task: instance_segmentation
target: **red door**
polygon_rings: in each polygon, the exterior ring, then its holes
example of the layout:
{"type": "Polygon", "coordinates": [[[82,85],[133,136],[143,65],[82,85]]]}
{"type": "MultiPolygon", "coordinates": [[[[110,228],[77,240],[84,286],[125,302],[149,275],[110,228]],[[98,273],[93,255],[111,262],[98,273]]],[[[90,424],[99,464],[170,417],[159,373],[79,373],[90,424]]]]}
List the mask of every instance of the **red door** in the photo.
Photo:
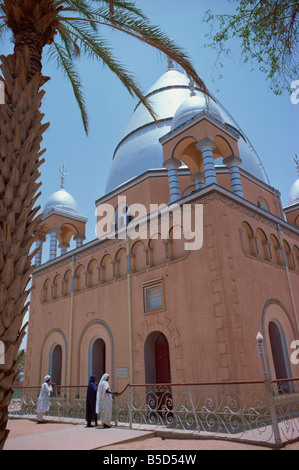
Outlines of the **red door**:
{"type": "MultiPolygon", "coordinates": [[[[167,342],[160,344],[155,344],[156,371],[156,384],[166,384],[171,383],[170,365],[169,354],[169,347],[167,342]]],[[[158,409],[161,415],[166,417],[169,416],[169,410],[172,410],[172,400],[171,387],[164,386],[159,389],[157,393],[158,409]]]]}

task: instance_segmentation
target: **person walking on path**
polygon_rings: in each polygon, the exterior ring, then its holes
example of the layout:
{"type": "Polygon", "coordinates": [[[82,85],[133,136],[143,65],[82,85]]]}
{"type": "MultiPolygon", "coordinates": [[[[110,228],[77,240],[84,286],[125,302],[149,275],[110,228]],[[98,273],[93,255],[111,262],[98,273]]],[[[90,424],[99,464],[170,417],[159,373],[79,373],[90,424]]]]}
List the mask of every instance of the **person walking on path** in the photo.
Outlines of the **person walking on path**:
{"type": "Polygon", "coordinates": [[[91,422],[95,420],[95,425],[97,428],[97,421],[96,406],[97,386],[95,382],[95,375],[91,375],[89,381],[88,388],[87,386],[86,405],[86,415],[87,427],[91,427],[91,422]]]}
{"type": "Polygon", "coordinates": [[[98,385],[97,391],[96,408],[96,413],[99,414],[104,428],[111,428],[110,422],[111,424],[112,412],[112,396],[118,396],[119,394],[110,390],[110,387],[108,382],[109,378],[109,374],[105,373],[102,377],[98,385]]]}
{"type": "Polygon", "coordinates": [[[49,409],[49,403],[50,393],[51,393],[53,389],[52,384],[50,381],[51,379],[49,375],[44,376],[44,381],[41,387],[41,389],[37,404],[36,412],[37,414],[37,419],[38,423],[42,423],[43,421],[43,416],[49,409]]]}

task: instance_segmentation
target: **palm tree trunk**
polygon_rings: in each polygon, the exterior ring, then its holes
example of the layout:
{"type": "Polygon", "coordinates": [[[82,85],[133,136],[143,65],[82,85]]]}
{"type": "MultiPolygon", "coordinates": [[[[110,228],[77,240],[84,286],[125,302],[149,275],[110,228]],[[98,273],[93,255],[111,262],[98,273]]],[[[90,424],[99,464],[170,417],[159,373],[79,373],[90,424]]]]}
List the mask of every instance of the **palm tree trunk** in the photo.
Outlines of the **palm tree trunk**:
{"type": "Polygon", "coordinates": [[[4,342],[5,352],[5,364],[0,364],[0,450],[2,449],[9,433],[7,429],[8,409],[13,393],[13,386],[20,360],[17,356],[20,345],[25,334],[25,326],[21,326],[29,305],[26,301],[30,291],[27,288],[33,268],[31,262],[37,250],[31,251],[32,245],[35,240],[35,231],[41,216],[37,214],[39,207],[34,207],[37,199],[41,195],[37,191],[41,184],[36,181],[40,177],[39,166],[45,161],[41,157],[44,151],[39,150],[43,134],[50,124],[42,124],[43,114],[39,111],[44,91],[40,90],[45,80],[39,71],[32,76],[29,49],[24,48],[22,52],[7,56],[1,56],[1,71],[5,86],[5,104],[0,106],[0,341],[4,342]]]}

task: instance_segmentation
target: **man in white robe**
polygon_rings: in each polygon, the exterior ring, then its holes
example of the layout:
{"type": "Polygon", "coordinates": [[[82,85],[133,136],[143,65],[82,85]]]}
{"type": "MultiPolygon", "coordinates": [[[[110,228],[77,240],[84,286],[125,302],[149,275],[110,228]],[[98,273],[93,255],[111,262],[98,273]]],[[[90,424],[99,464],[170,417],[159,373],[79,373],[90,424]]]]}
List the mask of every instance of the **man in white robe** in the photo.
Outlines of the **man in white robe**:
{"type": "Polygon", "coordinates": [[[115,392],[111,392],[108,381],[109,377],[109,374],[105,373],[102,377],[98,385],[97,391],[96,408],[96,413],[100,415],[100,419],[102,422],[104,428],[110,428],[110,426],[112,415],[112,395],[119,395],[115,392]]]}
{"type": "Polygon", "coordinates": [[[47,375],[44,378],[44,382],[43,382],[38,400],[36,410],[38,423],[42,423],[43,421],[43,416],[49,409],[49,404],[50,394],[53,390],[52,385],[50,381],[50,377],[51,376],[47,375]]]}

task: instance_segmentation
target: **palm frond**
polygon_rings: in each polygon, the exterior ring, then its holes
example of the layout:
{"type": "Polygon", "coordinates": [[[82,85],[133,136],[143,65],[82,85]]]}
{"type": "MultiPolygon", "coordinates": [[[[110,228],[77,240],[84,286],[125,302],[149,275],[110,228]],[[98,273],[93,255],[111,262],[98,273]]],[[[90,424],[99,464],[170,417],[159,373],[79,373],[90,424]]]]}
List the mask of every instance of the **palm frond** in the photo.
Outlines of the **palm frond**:
{"type": "MultiPolygon", "coordinates": [[[[82,18],[82,21],[112,28],[119,31],[155,48],[170,58],[183,68],[187,74],[203,92],[208,93],[205,85],[203,81],[198,75],[195,70],[187,53],[175,43],[165,34],[161,30],[158,26],[151,25],[148,20],[137,16],[131,12],[124,12],[117,8],[114,9],[113,21],[111,23],[109,9],[103,6],[93,11],[93,19],[82,18]]],[[[75,17],[63,17],[60,19],[73,23],[80,20],[75,17]]]]}
{"type": "Polygon", "coordinates": [[[88,120],[87,111],[81,84],[80,78],[74,66],[74,63],[72,59],[69,54],[69,50],[63,47],[54,41],[51,46],[50,57],[56,59],[58,65],[63,71],[65,75],[69,80],[73,89],[74,94],[81,113],[83,124],[86,134],[88,134],[88,120]]]}
{"type": "Polygon", "coordinates": [[[155,120],[156,116],[154,110],[153,110],[149,100],[145,97],[140,87],[135,80],[132,74],[130,74],[122,64],[116,59],[112,53],[111,47],[108,44],[104,39],[100,37],[98,33],[91,32],[89,26],[78,22],[76,24],[66,21],[68,28],[67,32],[70,37],[75,37],[78,41],[78,45],[89,58],[99,60],[113,72],[119,79],[131,95],[132,96],[136,96],[145,106],[153,117],[155,120]]]}

